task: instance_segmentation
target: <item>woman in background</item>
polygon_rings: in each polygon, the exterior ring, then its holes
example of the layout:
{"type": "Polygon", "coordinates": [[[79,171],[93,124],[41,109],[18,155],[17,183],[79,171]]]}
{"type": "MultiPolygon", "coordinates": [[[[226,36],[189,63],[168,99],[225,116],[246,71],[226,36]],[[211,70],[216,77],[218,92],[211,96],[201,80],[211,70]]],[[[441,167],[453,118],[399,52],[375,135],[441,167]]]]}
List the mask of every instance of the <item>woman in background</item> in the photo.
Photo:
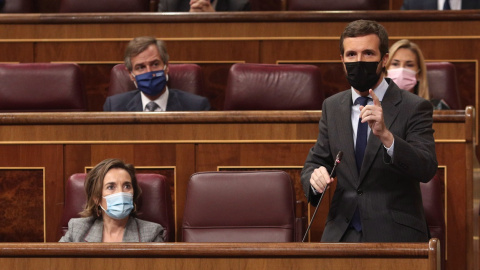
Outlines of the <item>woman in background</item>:
{"type": "Polygon", "coordinates": [[[83,218],[72,218],[68,224],[68,230],[59,242],[164,242],[166,232],[162,226],[156,223],[146,221],[135,218],[136,207],[141,191],[136,179],[134,166],[130,164],[126,164],[122,161],[118,159],[106,159],[101,162],[92,169],[87,175],[85,181],[85,189],[87,197],[87,202],[85,208],[80,214],[83,218]]]}
{"type": "Polygon", "coordinates": [[[400,88],[416,94],[425,99],[430,100],[436,110],[446,110],[451,109],[444,100],[430,99],[426,67],[424,57],[419,47],[414,43],[406,39],[402,39],[393,44],[390,48],[389,53],[390,57],[386,65],[386,76],[392,79],[400,88]]]}

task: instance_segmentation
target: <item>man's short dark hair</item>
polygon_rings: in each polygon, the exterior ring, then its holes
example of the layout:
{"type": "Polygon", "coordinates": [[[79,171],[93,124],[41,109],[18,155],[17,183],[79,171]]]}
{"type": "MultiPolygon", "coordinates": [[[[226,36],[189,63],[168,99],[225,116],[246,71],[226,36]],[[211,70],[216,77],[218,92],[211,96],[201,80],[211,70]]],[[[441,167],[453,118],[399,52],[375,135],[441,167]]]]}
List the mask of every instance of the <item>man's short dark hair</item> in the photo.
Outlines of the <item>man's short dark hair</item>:
{"type": "Polygon", "coordinates": [[[388,40],[388,34],[385,28],[380,24],[375,21],[365,20],[357,20],[348,24],[340,38],[340,50],[342,57],[344,54],[344,38],[367,36],[366,35],[374,34],[378,36],[380,40],[379,49],[382,58],[387,54],[389,49],[388,40]]]}
{"type": "Polygon", "coordinates": [[[153,44],[157,47],[160,57],[164,64],[167,64],[169,60],[169,56],[167,52],[166,46],[164,42],[160,40],[156,40],[154,37],[146,36],[141,37],[137,37],[130,41],[126,49],[124,57],[124,63],[126,67],[129,71],[132,71],[133,67],[131,62],[131,58],[136,56],[146,50],[149,46],[153,44]]]}

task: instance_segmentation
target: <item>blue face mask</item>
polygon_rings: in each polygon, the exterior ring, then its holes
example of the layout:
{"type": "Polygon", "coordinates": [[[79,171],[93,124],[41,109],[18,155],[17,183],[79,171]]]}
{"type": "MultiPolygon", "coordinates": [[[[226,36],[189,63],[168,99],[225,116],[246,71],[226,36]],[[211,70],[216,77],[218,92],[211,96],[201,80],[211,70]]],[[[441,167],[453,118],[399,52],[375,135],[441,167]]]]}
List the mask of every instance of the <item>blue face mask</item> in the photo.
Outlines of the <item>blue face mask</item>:
{"type": "Polygon", "coordinates": [[[138,89],[148,96],[155,96],[161,93],[165,87],[167,83],[167,78],[163,69],[158,71],[154,71],[145,73],[135,76],[136,81],[138,89]]]}
{"type": "Polygon", "coordinates": [[[129,215],[133,209],[133,195],[130,193],[121,192],[113,194],[104,197],[107,203],[107,207],[106,211],[100,204],[100,206],[105,212],[109,216],[114,219],[123,219],[129,215]]]}

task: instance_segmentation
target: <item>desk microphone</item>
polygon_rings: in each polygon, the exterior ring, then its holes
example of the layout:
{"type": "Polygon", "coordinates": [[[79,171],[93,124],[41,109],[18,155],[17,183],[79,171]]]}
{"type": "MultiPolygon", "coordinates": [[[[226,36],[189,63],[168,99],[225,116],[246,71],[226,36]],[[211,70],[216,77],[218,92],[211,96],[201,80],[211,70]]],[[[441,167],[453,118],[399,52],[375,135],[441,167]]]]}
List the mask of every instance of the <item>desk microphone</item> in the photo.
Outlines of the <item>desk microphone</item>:
{"type": "MultiPolygon", "coordinates": [[[[304,242],[312,224],[319,207],[319,206],[328,187],[328,183],[322,193],[318,203],[312,217],[309,225],[302,240],[302,242],[304,242]]],[[[340,150],[337,155],[335,160],[334,165],[330,174],[330,177],[331,179],[335,171],[336,167],[340,162],[342,158],[343,154],[342,150],[341,152],[340,150]]]]}

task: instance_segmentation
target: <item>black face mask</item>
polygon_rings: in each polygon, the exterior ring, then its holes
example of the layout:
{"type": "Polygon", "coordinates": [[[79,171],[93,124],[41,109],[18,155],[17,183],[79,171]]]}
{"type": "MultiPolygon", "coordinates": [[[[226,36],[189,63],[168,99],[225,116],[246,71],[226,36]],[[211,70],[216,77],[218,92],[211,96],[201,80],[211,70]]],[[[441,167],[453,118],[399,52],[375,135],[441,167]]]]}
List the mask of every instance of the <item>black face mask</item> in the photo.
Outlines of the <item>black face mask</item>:
{"type": "Polygon", "coordinates": [[[378,81],[380,77],[380,73],[377,73],[377,68],[380,62],[366,62],[360,61],[358,62],[346,62],[345,65],[347,72],[347,79],[352,87],[357,90],[361,92],[367,91],[373,87],[378,81]]]}

